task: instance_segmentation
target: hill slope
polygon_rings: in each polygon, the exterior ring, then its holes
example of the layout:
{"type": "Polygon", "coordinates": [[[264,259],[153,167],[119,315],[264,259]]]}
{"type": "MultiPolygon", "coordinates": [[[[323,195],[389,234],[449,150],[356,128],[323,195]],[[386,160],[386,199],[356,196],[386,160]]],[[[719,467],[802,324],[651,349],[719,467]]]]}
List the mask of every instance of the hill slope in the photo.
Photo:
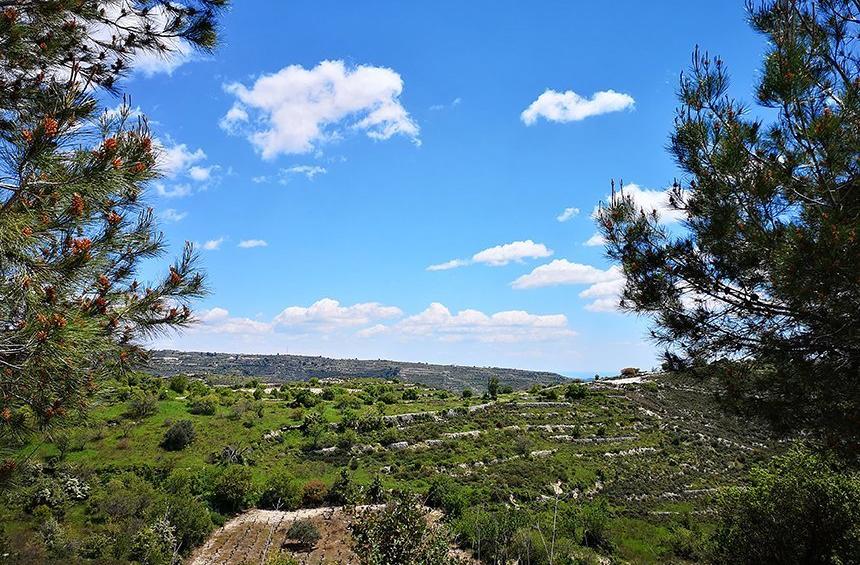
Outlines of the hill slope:
{"type": "Polygon", "coordinates": [[[254,355],[160,350],[151,352],[148,370],[154,374],[162,376],[170,376],[181,373],[195,375],[228,375],[251,376],[271,382],[306,380],[310,378],[340,378],[344,379],[364,377],[397,378],[404,381],[447,390],[461,390],[465,387],[484,392],[489,377],[496,376],[502,385],[508,385],[516,389],[526,389],[534,384],[549,385],[557,384],[567,381],[565,377],[555,373],[517,369],[447,365],[380,360],[337,359],[296,355],[254,355]]]}

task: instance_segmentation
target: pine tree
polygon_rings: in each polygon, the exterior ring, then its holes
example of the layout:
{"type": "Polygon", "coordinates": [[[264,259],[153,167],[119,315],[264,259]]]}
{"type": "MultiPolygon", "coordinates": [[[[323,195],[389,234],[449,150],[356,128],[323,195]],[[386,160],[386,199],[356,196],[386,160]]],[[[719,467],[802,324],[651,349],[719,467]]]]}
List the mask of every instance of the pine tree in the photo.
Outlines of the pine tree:
{"type": "Polygon", "coordinates": [[[671,189],[670,206],[685,213],[683,229],[666,228],[654,213],[643,211],[622,188],[599,213],[599,223],[607,241],[608,256],[621,263],[626,279],[621,308],[653,316],[652,337],[665,348],[669,366],[718,364],[735,406],[768,416],[783,429],[814,432],[829,445],[857,452],[860,432],[860,186],[858,179],[860,139],[860,57],[857,43],[860,31],[860,5],[850,0],[772,0],[748,5],[752,26],[769,40],[756,95],[763,110],[755,112],[727,96],[729,78],[722,60],[695,53],[692,71],[682,76],[671,152],[686,176],[671,189]]]}
{"type": "MultiPolygon", "coordinates": [[[[142,358],[142,340],[192,322],[188,301],[205,293],[204,277],[195,266],[195,254],[190,244],[160,279],[146,285],[135,278],[140,261],[161,255],[165,244],[144,197],[146,184],[159,176],[159,153],[144,119],[133,119],[127,105],[117,113],[103,110],[99,100],[120,94],[120,79],[132,69],[136,57],[146,53],[168,57],[181,45],[210,50],[216,41],[216,19],[224,0],[0,0],[0,446],[37,429],[48,430],[85,406],[87,394],[107,376],[117,376],[142,358]]],[[[5,462],[4,471],[14,467],[14,462],[5,462]]]]}

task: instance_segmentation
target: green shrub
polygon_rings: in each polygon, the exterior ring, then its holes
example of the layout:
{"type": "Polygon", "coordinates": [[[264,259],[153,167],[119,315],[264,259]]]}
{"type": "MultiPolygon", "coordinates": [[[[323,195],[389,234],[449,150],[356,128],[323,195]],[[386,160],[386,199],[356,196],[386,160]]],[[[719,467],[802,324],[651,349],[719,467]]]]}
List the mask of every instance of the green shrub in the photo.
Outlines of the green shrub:
{"type": "Polygon", "coordinates": [[[402,394],[402,399],[409,401],[414,401],[418,399],[419,395],[417,389],[406,389],[402,394]]]}
{"type": "Polygon", "coordinates": [[[568,400],[575,400],[584,398],[588,395],[588,390],[586,386],[580,383],[572,383],[567,386],[564,397],[568,400]]]}
{"type": "Polygon", "coordinates": [[[358,556],[361,564],[372,565],[422,563],[443,565],[451,562],[448,552],[448,542],[441,528],[429,526],[420,505],[414,500],[405,496],[400,496],[378,511],[368,510],[360,514],[349,525],[353,540],[353,549],[358,556]]]}
{"type": "Polygon", "coordinates": [[[282,510],[291,510],[299,507],[302,499],[302,489],[298,482],[288,473],[284,471],[280,471],[270,475],[267,479],[261,495],[259,504],[261,508],[266,508],[282,510]]]}
{"type": "Polygon", "coordinates": [[[305,549],[309,550],[314,547],[321,537],[318,529],[313,523],[308,520],[297,520],[291,524],[287,532],[287,538],[294,540],[305,549]]]}
{"type": "Polygon", "coordinates": [[[462,390],[461,397],[465,399],[470,398],[473,396],[473,392],[470,388],[466,388],[462,390]]]}
{"type": "Polygon", "coordinates": [[[209,510],[206,505],[189,495],[167,496],[168,510],[166,515],[169,522],[174,528],[174,535],[182,553],[187,554],[195,547],[203,543],[210,532],[214,527],[209,510]]]}
{"type": "Polygon", "coordinates": [[[134,419],[140,419],[148,417],[156,413],[158,409],[158,399],[156,395],[140,390],[136,390],[131,396],[127,404],[127,416],[134,419]]]}
{"type": "Polygon", "coordinates": [[[213,487],[213,503],[221,512],[236,512],[244,509],[253,502],[254,490],[251,471],[247,467],[236,465],[229,465],[216,477],[213,487]]]}
{"type": "Polygon", "coordinates": [[[169,383],[169,388],[178,394],[183,394],[188,387],[188,380],[187,376],[181,374],[177,374],[170,378],[169,383]]]}
{"type": "Polygon", "coordinates": [[[188,407],[188,412],[197,415],[214,415],[216,412],[217,406],[219,402],[218,398],[213,396],[208,396],[191,401],[188,407]]]}
{"type": "Polygon", "coordinates": [[[164,449],[170,451],[175,451],[182,450],[193,442],[196,436],[196,433],[192,422],[188,420],[181,420],[171,425],[166,432],[161,444],[164,449]]]}
{"type": "Polygon", "coordinates": [[[786,455],[775,459],[768,467],[756,467],[751,473],[751,485],[746,489],[733,489],[721,498],[719,506],[719,526],[714,536],[715,560],[740,564],[766,563],[781,564],[822,563],[856,563],[860,550],[860,473],[828,457],[794,448],[786,455]]]}

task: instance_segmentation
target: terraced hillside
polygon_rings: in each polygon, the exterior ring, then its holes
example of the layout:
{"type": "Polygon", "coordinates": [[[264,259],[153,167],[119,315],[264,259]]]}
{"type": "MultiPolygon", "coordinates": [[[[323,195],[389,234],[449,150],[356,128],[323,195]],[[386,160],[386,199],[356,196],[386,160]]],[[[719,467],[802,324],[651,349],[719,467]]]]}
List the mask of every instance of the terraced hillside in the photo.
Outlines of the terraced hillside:
{"type": "Polygon", "coordinates": [[[239,513],[243,535],[225,538],[222,530],[194,555],[195,563],[212,563],[227,551],[255,564],[283,552],[308,563],[329,551],[349,552],[350,538],[342,524],[320,524],[325,535],[314,548],[298,549],[275,524],[283,524],[284,515],[272,514],[261,520],[240,517],[243,509],[255,506],[282,512],[325,507],[331,516],[345,503],[376,504],[394,489],[419,493],[424,503],[442,512],[452,540],[468,557],[490,563],[503,558],[542,562],[539,538],[552,527],[561,553],[588,561],[612,559],[639,564],[697,560],[696,537],[710,528],[716,493],[728,486],[742,484],[752,464],[768,458],[783,447],[759,427],[723,414],[716,405],[714,386],[685,376],[657,376],[544,387],[498,395],[498,399],[470,398],[420,386],[369,379],[287,383],[279,387],[231,388],[194,381],[182,393],[168,389],[162,379],[145,379],[103,391],[92,414],[95,423],[82,428],[61,444],[25,446],[19,452],[34,454],[45,465],[31,487],[6,505],[0,517],[19,531],[41,531],[30,502],[36,488],[62,491],[69,476],[87,483],[87,495],[75,500],[66,495],[57,523],[67,535],[117,532],[123,518],[110,512],[135,489],[165,489],[168,500],[178,490],[209,508],[217,524],[239,513]],[[192,443],[172,452],[163,443],[166,431],[179,420],[189,420],[195,432],[192,443]],[[128,414],[146,391],[160,395],[149,415],[128,414]]]}

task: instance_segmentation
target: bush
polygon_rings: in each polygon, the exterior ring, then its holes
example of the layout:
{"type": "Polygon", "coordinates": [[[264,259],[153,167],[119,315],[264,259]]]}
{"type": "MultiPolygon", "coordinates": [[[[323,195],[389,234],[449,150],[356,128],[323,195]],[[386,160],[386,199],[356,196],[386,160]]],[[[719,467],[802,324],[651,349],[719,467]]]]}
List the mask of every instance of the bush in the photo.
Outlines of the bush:
{"type": "Polygon", "coordinates": [[[584,398],[587,396],[588,390],[586,386],[580,383],[572,383],[567,386],[564,397],[568,400],[575,400],[584,398]]]}
{"type": "Polygon", "coordinates": [[[332,505],[346,505],[359,503],[362,495],[360,487],[356,485],[349,475],[347,469],[343,468],[338,478],[329,490],[327,498],[332,505]]]}
{"type": "Polygon", "coordinates": [[[747,489],[734,489],[722,497],[719,506],[719,526],[714,536],[715,560],[740,564],[765,563],[783,564],[816,563],[855,563],[860,551],[860,535],[856,526],[860,523],[860,473],[853,469],[848,469],[826,456],[811,453],[795,448],[786,455],[775,459],[767,468],[758,467],[751,472],[751,486],[747,489]]]}
{"type": "Polygon", "coordinates": [[[158,400],[156,395],[139,390],[137,390],[132,395],[127,405],[127,416],[134,419],[143,419],[156,413],[158,409],[158,400]]]}
{"type": "Polygon", "coordinates": [[[188,412],[197,415],[214,415],[216,411],[218,403],[218,399],[212,396],[202,397],[191,402],[188,407],[188,412]]]}
{"type": "Polygon", "coordinates": [[[448,541],[440,528],[429,526],[420,505],[413,499],[402,496],[378,511],[368,510],[358,515],[349,525],[353,540],[353,549],[358,556],[360,563],[367,565],[380,565],[392,563],[421,563],[444,564],[451,563],[448,553],[448,541]]]}
{"type": "Polygon", "coordinates": [[[169,522],[175,529],[174,534],[181,551],[186,554],[195,547],[203,543],[210,532],[214,527],[209,510],[206,505],[189,495],[182,495],[167,498],[168,509],[167,516],[169,522]]]}
{"type": "Polygon", "coordinates": [[[213,487],[213,500],[217,508],[223,512],[236,512],[245,508],[253,502],[253,491],[252,472],[246,466],[232,465],[225,468],[215,480],[213,487]]]}
{"type": "Polygon", "coordinates": [[[599,499],[584,505],[580,508],[577,518],[582,527],[582,545],[594,549],[612,550],[613,545],[609,537],[609,525],[611,517],[611,513],[605,499],[599,499]]]}
{"type": "Polygon", "coordinates": [[[328,488],[324,482],[317,480],[311,480],[304,485],[302,491],[302,501],[303,505],[312,507],[319,506],[323,503],[327,496],[328,488]]]}
{"type": "Polygon", "coordinates": [[[262,492],[259,503],[260,507],[281,510],[291,510],[299,507],[302,499],[302,489],[295,479],[288,473],[282,471],[269,476],[262,492]]]}
{"type": "Polygon", "coordinates": [[[406,389],[402,394],[402,399],[405,400],[414,401],[418,399],[418,391],[415,389],[406,389]]]}
{"type": "Polygon", "coordinates": [[[463,399],[471,398],[473,395],[472,389],[466,388],[461,393],[463,399]]]}
{"type": "Polygon", "coordinates": [[[295,520],[287,531],[287,538],[294,540],[305,549],[310,549],[314,547],[321,537],[319,531],[315,525],[308,520],[295,520]]]}
{"type": "Polygon", "coordinates": [[[169,383],[169,388],[178,394],[183,394],[188,387],[188,379],[185,375],[177,374],[170,378],[169,383]]]}
{"type": "Polygon", "coordinates": [[[161,443],[162,448],[169,451],[176,451],[184,449],[194,441],[196,434],[192,422],[188,420],[180,420],[169,427],[161,443]]]}

